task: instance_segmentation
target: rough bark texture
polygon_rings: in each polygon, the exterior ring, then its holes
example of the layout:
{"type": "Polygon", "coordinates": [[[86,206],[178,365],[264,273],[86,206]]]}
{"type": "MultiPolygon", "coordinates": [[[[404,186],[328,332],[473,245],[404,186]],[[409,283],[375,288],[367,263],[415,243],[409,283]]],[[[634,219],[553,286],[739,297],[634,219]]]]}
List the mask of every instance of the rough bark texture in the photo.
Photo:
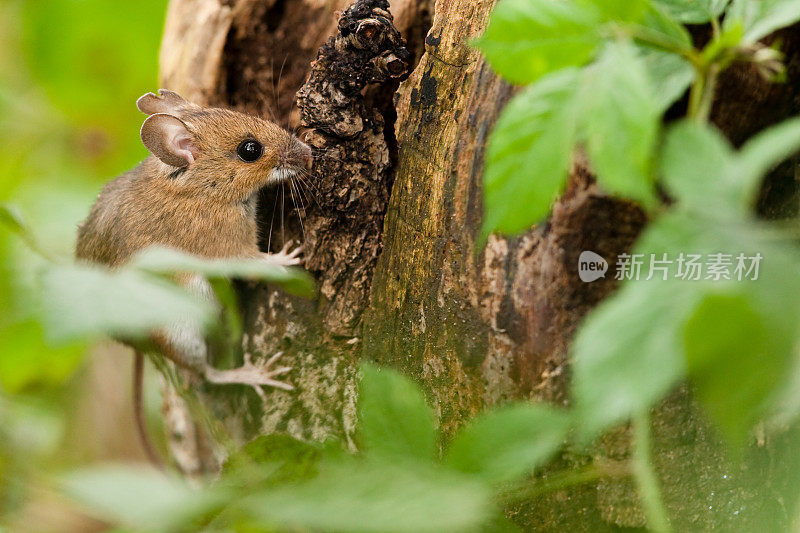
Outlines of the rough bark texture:
{"type": "MultiPolygon", "coordinates": [[[[202,103],[234,106],[292,127],[303,126],[316,153],[313,181],[304,188],[264,193],[259,212],[264,249],[278,249],[286,239],[306,239],[307,268],[317,277],[321,292],[315,300],[294,299],[269,286],[242,286],[246,330],[245,349],[261,358],[283,349],[296,392],[272,391],[264,404],[248,389],[206,389],[200,398],[238,441],[278,430],[306,439],[340,438],[353,447],[355,420],[355,367],[366,358],[398,368],[422,383],[447,435],[480,409],[513,398],[532,398],[565,403],[569,341],[584,315],[615,288],[612,279],[583,284],[576,274],[578,254],[588,249],[610,258],[629,248],[647,221],[641,209],[599,192],[584,164],[576,162],[566,194],[558,201],[548,222],[514,239],[492,237],[483,252],[473,252],[481,217],[481,172],[486,138],[513,89],[497,77],[467,41],[483,32],[494,2],[486,0],[398,0],[391,5],[395,31],[382,0],[371,0],[337,18],[348,0],[172,0],[162,50],[162,84],[202,103]],[[410,77],[397,86],[408,65],[410,77]],[[299,112],[292,106],[299,89],[299,112]],[[338,29],[338,37],[318,50],[338,29]]],[[[733,528],[746,526],[739,514],[708,503],[716,491],[731,505],[744,505],[750,493],[740,487],[749,474],[730,472],[715,451],[713,436],[692,409],[688,393],[681,390],[663,404],[654,422],[664,491],[678,530],[705,528],[720,522],[733,528]]],[[[594,530],[645,523],[629,483],[615,481],[553,494],[511,510],[512,517],[527,530],[594,530]]],[[[736,143],[776,120],[798,113],[799,41],[796,31],[784,35],[791,83],[777,88],[764,85],[747,69],[733,70],[721,83],[713,118],[736,143]]],[[[797,211],[795,165],[785,165],[766,183],[760,209],[768,217],[797,211]]],[[[626,429],[611,433],[594,453],[621,459],[629,453],[626,429]]],[[[560,466],[583,462],[587,458],[564,454],[560,466]]],[[[213,467],[214,461],[196,461],[196,469],[213,467]]]]}

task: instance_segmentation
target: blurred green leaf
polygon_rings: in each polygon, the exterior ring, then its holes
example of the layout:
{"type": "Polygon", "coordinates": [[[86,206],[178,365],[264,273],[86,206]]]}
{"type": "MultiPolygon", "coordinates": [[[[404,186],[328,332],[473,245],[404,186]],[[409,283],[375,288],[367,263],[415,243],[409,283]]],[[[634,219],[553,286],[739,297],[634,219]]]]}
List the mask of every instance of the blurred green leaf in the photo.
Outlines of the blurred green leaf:
{"type": "MultiPolygon", "coordinates": [[[[799,252],[768,227],[753,221],[714,217],[704,213],[688,212],[678,208],[653,222],[642,235],[633,252],[660,259],[664,253],[671,259],[664,281],[658,272],[653,281],[643,281],[649,273],[643,268],[638,282],[630,282],[589,316],[579,330],[574,343],[573,392],[581,422],[579,430],[586,437],[653,405],[686,375],[686,325],[701,301],[709,295],[734,299],[744,295],[768,333],[770,356],[785,362],[793,357],[798,335],[796,317],[800,315],[800,278],[792,274],[800,260],[799,252]],[[677,279],[679,254],[696,254],[707,262],[711,254],[730,254],[729,278],[714,279],[704,267],[699,280],[688,281],[677,279]],[[750,257],[762,254],[757,281],[743,274],[740,281],[736,272],[738,254],[750,257]]],[[[717,410],[738,408],[735,401],[727,405],[717,404],[717,410]]],[[[725,358],[739,357],[738,353],[727,351],[725,358]]],[[[752,421],[751,413],[743,413],[743,419],[752,421]]],[[[726,360],[726,364],[735,367],[740,363],[726,360]]],[[[780,388],[782,383],[773,380],[773,387],[780,388]]],[[[695,355],[695,363],[701,359],[695,355]]]]}
{"type": "Polygon", "coordinates": [[[73,373],[83,359],[84,345],[70,345],[59,347],[50,346],[44,340],[41,326],[36,321],[27,320],[0,327],[0,345],[2,352],[0,359],[0,384],[8,393],[16,394],[37,385],[54,386],[63,384],[73,373]]]}
{"type": "Polygon", "coordinates": [[[58,341],[78,339],[106,334],[126,338],[145,338],[153,329],[180,323],[208,324],[213,315],[214,309],[211,303],[192,296],[176,285],[159,278],[131,270],[110,271],[103,268],[84,265],[51,266],[42,275],[43,319],[49,337],[58,341]]]}
{"type": "Polygon", "coordinates": [[[361,379],[358,406],[362,437],[365,450],[368,454],[432,462],[436,456],[437,434],[434,425],[433,415],[417,385],[398,373],[390,369],[381,369],[369,364],[365,364],[361,366],[361,379]]]}
{"type": "Polygon", "coordinates": [[[0,203],[0,223],[2,224],[15,233],[20,234],[25,232],[25,225],[22,214],[18,207],[5,203],[0,203]]]}
{"type": "Polygon", "coordinates": [[[679,123],[671,128],[667,133],[661,159],[661,171],[666,189],[680,201],[705,213],[729,213],[733,207],[741,206],[742,200],[734,197],[736,191],[731,182],[733,176],[728,170],[735,156],[732,146],[718,130],[710,126],[687,120],[679,123]]]}
{"type": "Polygon", "coordinates": [[[680,56],[675,54],[654,49],[648,48],[640,51],[641,57],[646,67],[648,76],[652,83],[654,95],[657,101],[657,107],[661,113],[665,112],[672,104],[684,95],[694,80],[695,76],[695,71],[691,64],[680,56]]]}
{"type": "Polygon", "coordinates": [[[165,2],[161,0],[140,0],[134,3],[110,3],[103,0],[39,0],[35,2],[24,2],[23,17],[24,52],[32,73],[62,110],[81,120],[104,120],[104,112],[118,118],[119,112],[115,107],[120,100],[130,102],[131,111],[135,111],[135,99],[157,83],[157,72],[152,67],[157,56],[165,12],[165,2]]]}
{"type": "MultiPolygon", "coordinates": [[[[53,408],[52,398],[48,398],[44,401],[34,396],[17,395],[9,396],[0,394],[0,454],[8,452],[10,447],[20,455],[23,461],[39,460],[61,449],[67,421],[61,412],[53,408]]],[[[0,486],[3,479],[0,475],[0,486]]]]}
{"type": "Polygon", "coordinates": [[[417,463],[409,464],[393,460],[385,462],[350,461],[343,464],[328,465],[317,478],[301,484],[255,495],[242,503],[246,509],[265,523],[321,531],[375,532],[380,533],[409,532],[448,532],[479,531],[492,514],[489,489],[469,477],[452,472],[423,467],[417,463]]]}
{"type": "Polygon", "coordinates": [[[478,417],[457,433],[445,456],[445,464],[463,472],[476,475],[489,482],[508,481],[543,465],[562,445],[570,428],[571,420],[567,414],[545,405],[516,404],[503,407],[478,417]]]}
{"type": "Polygon", "coordinates": [[[586,70],[582,96],[585,101],[584,119],[586,124],[587,146],[592,165],[598,175],[598,182],[611,193],[639,200],[646,205],[653,204],[654,196],[652,165],[660,121],[660,108],[651,88],[646,67],[633,45],[623,42],[609,44],[598,61],[586,70]]]}
{"type": "Polygon", "coordinates": [[[311,297],[314,292],[314,281],[308,272],[299,268],[278,266],[259,259],[205,259],[182,251],[161,247],[150,247],[136,254],[130,264],[135,268],[159,274],[169,274],[179,272],[199,273],[208,278],[233,278],[265,281],[278,284],[288,292],[311,297]]]}
{"type": "Polygon", "coordinates": [[[689,24],[701,24],[720,16],[731,0],[655,0],[656,3],[666,9],[669,14],[681,22],[689,24]]]}
{"type": "Polygon", "coordinates": [[[633,283],[626,285],[589,315],[577,333],[573,347],[573,393],[580,422],[577,430],[585,437],[594,437],[597,432],[623,421],[635,413],[648,408],[663,397],[685,374],[684,348],[682,338],[683,326],[699,296],[688,290],[677,292],[673,284],[657,281],[633,283]]]}
{"type": "Polygon", "coordinates": [[[649,9],[651,0],[628,0],[624,1],[616,0],[572,0],[587,9],[590,5],[599,9],[604,21],[625,22],[636,22],[641,20],[649,9]]]}
{"type": "Polygon", "coordinates": [[[800,119],[792,119],[765,130],[745,143],[737,154],[724,136],[711,126],[685,120],[671,128],[666,137],[661,164],[661,172],[668,190],[681,201],[701,212],[732,215],[733,214],[750,214],[762,177],[777,164],[800,149],[800,119]]]}
{"type": "Polygon", "coordinates": [[[505,107],[489,139],[484,177],[485,219],[482,232],[487,234],[493,231],[515,233],[526,229],[546,216],[565,184],[575,141],[576,127],[579,113],[577,95],[579,72],[570,69],[547,76],[518,95],[505,107]]]}
{"type": "Polygon", "coordinates": [[[800,20],[800,3],[795,0],[733,0],[727,14],[725,21],[726,29],[741,24],[744,30],[743,42],[748,43],[753,43],[781,28],[789,26],[800,20]]]}
{"type": "Polygon", "coordinates": [[[792,340],[775,338],[779,332],[767,327],[762,317],[742,295],[710,294],[703,299],[688,321],[685,331],[687,366],[699,400],[734,448],[740,448],[752,427],[765,410],[765,402],[786,372],[792,351],[786,349],[792,340]]]}
{"type": "Polygon", "coordinates": [[[228,499],[228,494],[219,490],[204,489],[196,490],[188,486],[185,481],[175,476],[148,467],[129,467],[117,465],[91,467],[75,471],[63,477],[61,483],[65,494],[83,505],[95,515],[117,524],[127,525],[138,530],[157,531],[185,530],[190,523],[204,514],[221,506],[228,499]]]}
{"type": "Polygon", "coordinates": [[[764,130],[744,143],[739,152],[739,157],[734,167],[727,170],[738,173],[738,181],[737,188],[741,191],[741,195],[748,206],[752,205],[762,180],[760,179],[781,162],[796,153],[800,150],[800,118],[792,118],[764,130]]]}
{"type": "MultiPolygon", "coordinates": [[[[639,26],[635,28],[640,32],[654,39],[649,42],[641,42],[642,46],[650,47],[654,46],[653,41],[655,42],[668,44],[670,50],[674,49],[689,52],[694,49],[693,40],[686,27],[669,14],[667,10],[657,3],[650,3],[639,26]]],[[[663,48],[650,48],[663,51],[663,48]]]]}
{"type": "Polygon", "coordinates": [[[317,466],[322,457],[322,449],[315,445],[301,441],[285,434],[271,434],[258,437],[249,442],[226,461],[223,472],[224,479],[234,481],[243,476],[248,478],[255,474],[260,478],[259,483],[265,486],[275,486],[291,482],[303,481],[315,477],[318,470],[317,466]],[[264,476],[264,466],[271,466],[275,467],[268,475],[264,476]]]}
{"type": "Polygon", "coordinates": [[[522,84],[531,83],[547,73],[569,66],[579,66],[588,61],[601,42],[598,26],[601,22],[601,14],[596,7],[586,2],[538,0],[501,0],[495,7],[485,33],[475,43],[496,71],[509,81],[522,84]]]}

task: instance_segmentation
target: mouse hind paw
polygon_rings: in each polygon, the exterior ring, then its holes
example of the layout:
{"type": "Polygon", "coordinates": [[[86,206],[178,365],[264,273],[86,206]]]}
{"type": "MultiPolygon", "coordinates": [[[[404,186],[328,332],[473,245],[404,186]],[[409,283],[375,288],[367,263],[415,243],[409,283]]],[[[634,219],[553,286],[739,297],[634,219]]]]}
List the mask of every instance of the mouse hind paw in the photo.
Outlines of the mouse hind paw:
{"type": "Polygon", "coordinates": [[[204,373],[207,381],[216,384],[238,384],[251,386],[265,402],[266,396],[262,387],[271,387],[289,391],[295,389],[291,384],[276,378],[290,371],[291,367],[283,367],[273,368],[274,363],[280,358],[283,352],[278,352],[263,363],[253,363],[249,354],[245,354],[245,360],[242,366],[234,369],[222,370],[207,365],[204,373]]]}

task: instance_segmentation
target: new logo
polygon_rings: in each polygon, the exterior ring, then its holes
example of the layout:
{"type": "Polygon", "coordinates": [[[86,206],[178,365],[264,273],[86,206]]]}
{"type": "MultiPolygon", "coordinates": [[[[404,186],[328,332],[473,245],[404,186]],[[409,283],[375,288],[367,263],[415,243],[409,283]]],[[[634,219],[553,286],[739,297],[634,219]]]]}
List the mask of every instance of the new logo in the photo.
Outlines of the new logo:
{"type": "Polygon", "coordinates": [[[578,271],[580,279],[584,282],[592,282],[600,278],[604,277],[608,269],[608,263],[603,257],[596,253],[591,251],[583,251],[580,255],[578,261],[578,271]]]}

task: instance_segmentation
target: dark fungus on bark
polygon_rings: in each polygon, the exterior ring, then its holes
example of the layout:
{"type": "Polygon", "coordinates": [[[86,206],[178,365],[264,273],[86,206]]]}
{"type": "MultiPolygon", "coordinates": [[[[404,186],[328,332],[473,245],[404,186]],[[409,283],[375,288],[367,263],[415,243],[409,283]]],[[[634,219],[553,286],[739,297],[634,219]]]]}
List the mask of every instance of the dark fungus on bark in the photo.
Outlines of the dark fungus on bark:
{"type": "Polygon", "coordinates": [[[383,84],[391,80],[399,80],[406,76],[411,58],[403,39],[393,24],[387,0],[362,0],[355,3],[340,16],[337,34],[324,44],[313,63],[309,79],[297,94],[297,102],[301,112],[301,121],[304,126],[314,128],[323,133],[345,139],[353,138],[368,128],[378,132],[384,124],[375,111],[366,108],[361,92],[369,85],[383,84]]]}
{"type": "MultiPolygon", "coordinates": [[[[281,304],[287,295],[257,296],[258,305],[267,307],[268,316],[285,315],[284,309],[305,308],[304,315],[292,314],[270,322],[269,330],[279,323],[314,323],[314,329],[322,334],[313,341],[335,349],[334,345],[358,335],[362,311],[368,302],[373,270],[381,249],[383,222],[393,178],[391,149],[394,141],[392,96],[398,84],[408,73],[412,57],[395,25],[386,0],[358,0],[340,15],[336,33],[318,51],[306,82],[296,94],[301,126],[308,129],[304,140],[314,149],[315,159],[311,174],[305,181],[307,199],[302,226],[292,226],[287,233],[271,240],[271,247],[280,246],[284,237],[304,241],[306,267],[317,279],[320,294],[311,316],[307,305],[300,302],[290,305],[281,304]]],[[[267,237],[273,219],[283,219],[266,210],[261,216],[263,235],[267,237]]],[[[278,200],[261,204],[280,210],[278,200]]],[[[296,188],[284,196],[301,197],[300,191],[296,188]]],[[[286,332],[272,331],[278,339],[286,332]]],[[[298,217],[286,216],[287,222],[298,217]]]]}
{"type": "Polygon", "coordinates": [[[321,294],[319,310],[325,331],[337,338],[356,335],[361,313],[367,304],[373,269],[380,251],[383,222],[392,182],[391,155],[387,137],[393,138],[385,113],[398,82],[407,75],[411,56],[394,24],[387,0],[359,0],[340,15],[337,33],[322,46],[311,68],[308,80],[299,91],[297,97],[302,126],[312,129],[307,140],[316,153],[312,175],[314,192],[318,202],[317,208],[309,211],[306,220],[306,268],[317,276],[321,294]]]}

